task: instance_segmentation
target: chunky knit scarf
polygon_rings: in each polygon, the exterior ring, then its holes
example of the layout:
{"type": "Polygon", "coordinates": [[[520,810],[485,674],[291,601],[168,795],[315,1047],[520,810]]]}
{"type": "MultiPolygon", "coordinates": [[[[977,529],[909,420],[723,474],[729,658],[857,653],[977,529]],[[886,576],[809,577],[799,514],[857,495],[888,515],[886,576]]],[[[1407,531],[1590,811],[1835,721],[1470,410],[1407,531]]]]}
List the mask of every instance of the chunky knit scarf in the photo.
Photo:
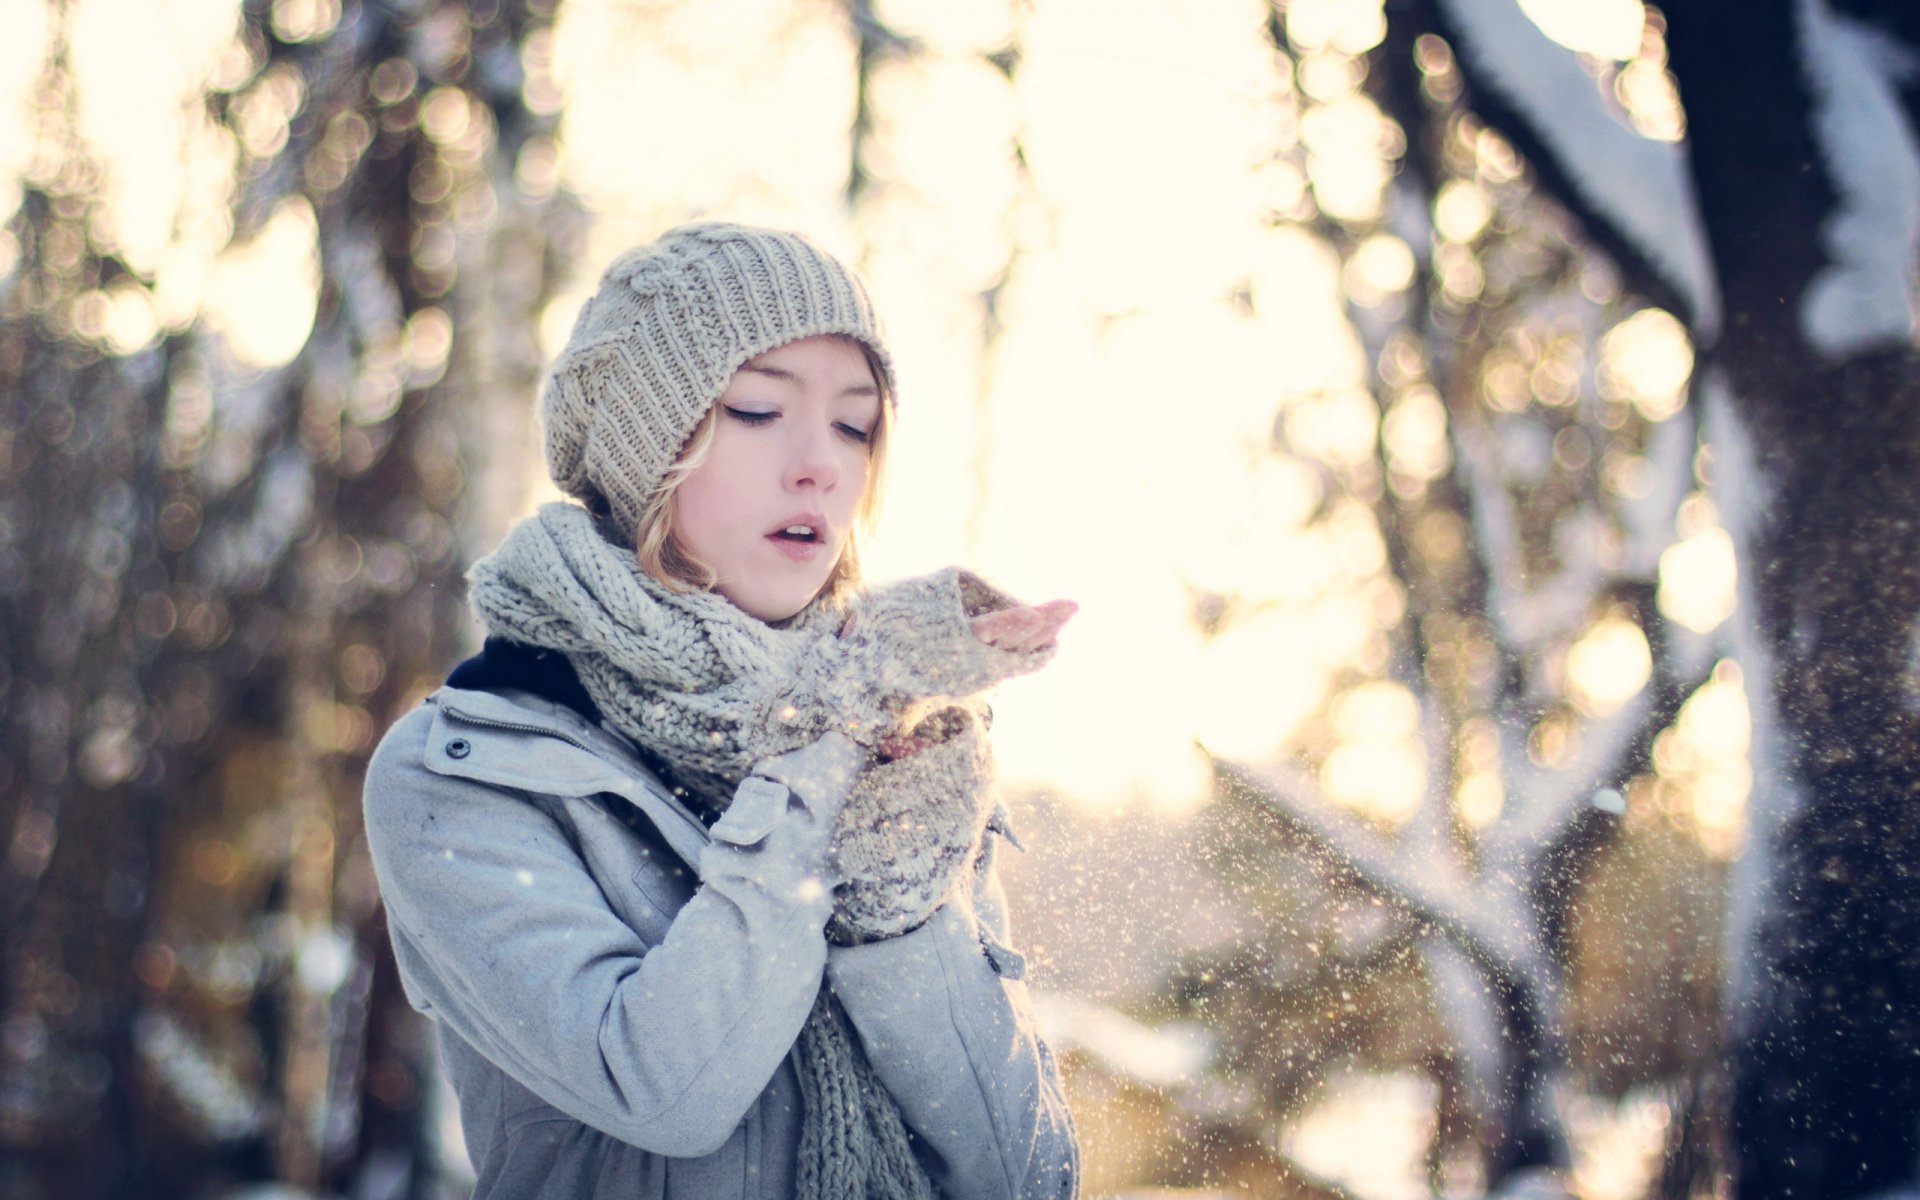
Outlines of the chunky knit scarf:
{"type": "MultiPolygon", "coordinates": [[[[984,707],[967,698],[998,679],[1037,668],[1048,655],[995,651],[970,634],[970,615],[1013,603],[965,573],[950,571],[866,594],[849,612],[819,601],[777,628],[751,617],[714,592],[672,592],[644,573],[630,551],[606,539],[585,509],[552,503],[510,531],[500,548],[470,571],[473,605],[492,634],[565,653],[609,724],[660,758],[699,807],[722,812],[754,763],[840,729],[873,751],[889,736],[911,730],[927,749],[867,768],[843,809],[834,838],[843,875],[830,932],[845,942],[898,933],[925,919],[965,873],[991,813],[991,765],[984,740],[984,707]]],[[[840,1007],[825,985],[796,1045],[806,1106],[798,1170],[803,1197],[931,1197],[897,1109],[868,1065],[840,1007]]]]}

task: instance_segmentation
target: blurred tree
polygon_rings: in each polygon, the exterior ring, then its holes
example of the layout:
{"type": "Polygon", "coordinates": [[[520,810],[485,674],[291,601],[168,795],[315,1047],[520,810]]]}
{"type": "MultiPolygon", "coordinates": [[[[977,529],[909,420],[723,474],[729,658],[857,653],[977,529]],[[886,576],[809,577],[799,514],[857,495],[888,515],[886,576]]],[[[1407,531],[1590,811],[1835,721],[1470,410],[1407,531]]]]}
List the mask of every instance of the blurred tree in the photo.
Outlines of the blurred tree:
{"type": "MultiPolygon", "coordinates": [[[[1426,13],[1397,5],[1372,23],[1302,2],[1279,11],[1270,25],[1299,129],[1278,151],[1306,185],[1278,217],[1309,228],[1340,251],[1349,315],[1371,363],[1370,396],[1295,397],[1276,426],[1276,452],[1318,466],[1321,528],[1363,549],[1372,574],[1362,588],[1383,633],[1300,740],[1303,769],[1276,771],[1219,762],[1218,857],[1235,874],[1321,879],[1274,890],[1257,973],[1246,955],[1196,964],[1181,985],[1189,1003],[1211,1013],[1227,990],[1260,992],[1266,1027],[1252,1044],[1229,1038],[1225,1069],[1256,1074],[1280,1113],[1299,1107],[1337,1063],[1423,1065],[1439,1082],[1442,1110],[1428,1164],[1435,1186],[1503,1188],[1528,1170],[1571,1165],[1558,1102],[1569,1079],[1574,984],[1576,902],[1602,848],[1617,839],[1628,800],[1655,801],[1655,747],[1712,668],[1712,642],[1662,611],[1659,569],[1694,481],[1695,423],[1680,402],[1688,349],[1676,322],[1622,292],[1606,249],[1581,239],[1508,142],[1479,118],[1451,50],[1426,13]],[[1393,176],[1355,186],[1336,137],[1364,141],[1393,176]],[[1326,424],[1345,415],[1368,432],[1349,446],[1325,437],[1326,424]],[[1663,381],[1629,358],[1667,358],[1663,381]]],[[[1668,993],[1663,1019],[1641,1026],[1608,1080],[1616,1088],[1670,1071],[1699,1032],[1674,1013],[1695,997],[1668,993]]],[[[1221,626],[1253,610],[1244,597],[1206,599],[1202,619],[1221,626]]],[[[1519,28],[1545,40],[1515,8],[1519,28]]]]}
{"type": "MultiPolygon", "coordinates": [[[[1322,801],[1340,748],[1330,736],[1315,780],[1221,765],[1226,792],[1407,916],[1438,992],[1493,1186],[1522,1168],[1566,1161],[1547,1083],[1562,1068],[1575,882],[1616,827],[1622,796],[1667,806],[1686,792],[1705,844],[1723,785],[1679,782],[1695,742],[1738,683],[1752,717],[1746,848],[1730,878],[1722,970],[1729,1056],[1727,1165],[1740,1195],[1843,1197],[1914,1185],[1920,957],[1915,954],[1914,650],[1920,607],[1920,440],[1913,394],[1914,251],[1920,184],[1909,75],[1920,24],[1899,6],[1856,2],[1753,6],[1706,2],[1648,11],[1637,49],[1611,62],[1568,51],[1507,0],[1390,0],[1373,28],[1328,20],[1332,6],[1294,0],[1274,25],[1302,99],[1305,179],[1296,220],[1318,221],[1344,252],[1355,323],[1372,350],[1381,415],[1374,452],[1334,473],[1327,495],[1366,501],[1384,551],[1390,653],[1361,687],[1401,688],[1426,757],[1425,793],[1387,838],[1322,801]],[[1373,129],[1398,173],[1374,211],[1338,194],[1312,124],[1338,107],[1348,129],[1373,129]],[[1721,546],[1738,557],[1738,605],[1725,629],[1735,659],[1707,679],[1712,630],[1732,605],[1699,607],[1698,576],[1721,546]]],[[[1697,1163],[1668,1182],[1703,1187],[1697,1163]]]]}
{"type": "Polygon", "coordinates": [[[580,223],[555,185],[547,0],[247,0],[220,75],[189,109],[220,170],[197,201],[232,226],[232,253],[289,237],[317,279],[278,278],[277,306],[313,287],[312,333],[268,363],[197,315],[131,335],[114,318],[180,281],[130,264],[112,242],[100,167],[77,131],[78,84],[61,3],[36,99],[39,147],[8,234],[17,253],[0,286],[0,747],[0,1019],[2,1192],[11,1197],[205,1196],[253,1179],[355,1194],[437,1194],[422,1044],[390,970],[358,827],[359,773],[378,729],[431,685],[462,633],[456,533],[476,504],[514,504],[512,485],[482,478],[492,446],[523,442],[540,360],[533,329],[580,223]]]}
{"type": "Polygon", "coordinates": [[[1671,12],[1673,67],[1687,111],[1690,172],[1724,318],[1701,329],[1704,369],[1695,388],[1717,452],[1715,486],[1739,550],[1743,600],[1735,637],[1755,716],[1749,852],[1735,870],[1727,946],[1732,1065],[1731,1164],[1739,1196],[1845,1197],[1920,1187],[1920,730],[1915,657],[1920,635],[1920,361],[1914,350],[1914,241],[1920,234],[1920,156],[1910,64],[1920,46],[1920,23],[1910,5],[1845,1],[1766,6],[1698,2],[1671,12]]]}

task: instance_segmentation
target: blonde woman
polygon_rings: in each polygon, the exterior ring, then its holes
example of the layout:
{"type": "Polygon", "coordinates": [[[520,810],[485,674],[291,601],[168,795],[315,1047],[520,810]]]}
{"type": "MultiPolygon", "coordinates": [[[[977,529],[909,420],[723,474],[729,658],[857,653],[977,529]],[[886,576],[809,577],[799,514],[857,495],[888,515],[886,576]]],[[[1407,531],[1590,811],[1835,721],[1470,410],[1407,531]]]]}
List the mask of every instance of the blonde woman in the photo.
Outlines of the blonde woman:
{"type": "Polygon", "coordinates": [[[716,223],[681,227],[614,262],[579,317],[542,398],[548,462],[556,482],[580,503],[547,505],[472,570],[472,601],[489,634],[484,650],[384,738],[366,780],[367,827],[408,998],[435,1021],[483,1197],[1063,1197],[1077,1192],[1078,1147],[1051,1060],[1035,1031],[992,860],[1007,823],[992,794],[983,689],[1044,664],[1073,604],[1022,605],[959,569],[872,590],[860,586],[855,534],[870,512],[895,406],[892,364],[866,292],[845,266],[795,234],[716,223]]]}

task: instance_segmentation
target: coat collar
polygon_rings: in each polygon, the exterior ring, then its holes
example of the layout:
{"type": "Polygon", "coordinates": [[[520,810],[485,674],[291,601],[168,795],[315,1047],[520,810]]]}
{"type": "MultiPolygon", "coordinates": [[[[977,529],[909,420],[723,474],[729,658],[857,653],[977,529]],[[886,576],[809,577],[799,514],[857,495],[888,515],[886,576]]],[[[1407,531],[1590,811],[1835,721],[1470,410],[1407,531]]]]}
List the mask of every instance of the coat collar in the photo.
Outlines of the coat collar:
{"type": "Polygon", "coordinates": [[[562,704],[597,725],[602,715],[564,652],[520,643],[496,635],[485,638],[481,651],[459,664],[445,681],[452,687],[478,691],[497,691],[508,689],[528,692],[562,704]]]}
{"type": "Polygon", "coordinates": [[[448,685],[426,698],[435,711],[426,746],[425,766],[434,773],[510,789],[573,798],[612,793],[640,810],[686,863],[694,866],[709,839],[706,828],[648,767],[630,740],[589,721],[569,706],[531,692],[514,690],[482,691],[448,685]]]}

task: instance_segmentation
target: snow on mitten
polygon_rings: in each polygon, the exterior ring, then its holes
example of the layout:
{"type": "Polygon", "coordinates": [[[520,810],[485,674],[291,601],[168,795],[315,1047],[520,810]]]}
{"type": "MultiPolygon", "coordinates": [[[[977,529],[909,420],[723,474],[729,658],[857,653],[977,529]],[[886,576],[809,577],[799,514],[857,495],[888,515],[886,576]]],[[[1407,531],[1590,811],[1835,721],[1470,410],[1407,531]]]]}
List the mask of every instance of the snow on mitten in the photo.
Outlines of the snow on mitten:
{"type": "Polygon", "coordinates": [[[980,712],[958,706],[942,709],[916,726],[912,734],[926,746],[910,755],[871,767],[862,775],[840,813],[832,850],[844,882],[836,891],[835,911],[827,932],[837,944],[857,944],[905,933],[926,921],[967,874],[978,852],[984,828],[993,812],[991,759],[980,712]]]}
{"type": "Polygon", "coordinates": [[[815,687],[833,710],[848,714],[868,712],[878,704],[888,711],[871,713],[868,719],[875,729],[888,728],[918,701],[936,697],[970,697],[1000,681],[1036,670],[1052,658],[1053,648],[1020,652],[1003,650],[985,643],[972,631],[971,618],[1020,604],[961,568],[950,567],[931,574],[876,588],[861,598],[847,627],[829,653],[821,656],[815,687]]]}

